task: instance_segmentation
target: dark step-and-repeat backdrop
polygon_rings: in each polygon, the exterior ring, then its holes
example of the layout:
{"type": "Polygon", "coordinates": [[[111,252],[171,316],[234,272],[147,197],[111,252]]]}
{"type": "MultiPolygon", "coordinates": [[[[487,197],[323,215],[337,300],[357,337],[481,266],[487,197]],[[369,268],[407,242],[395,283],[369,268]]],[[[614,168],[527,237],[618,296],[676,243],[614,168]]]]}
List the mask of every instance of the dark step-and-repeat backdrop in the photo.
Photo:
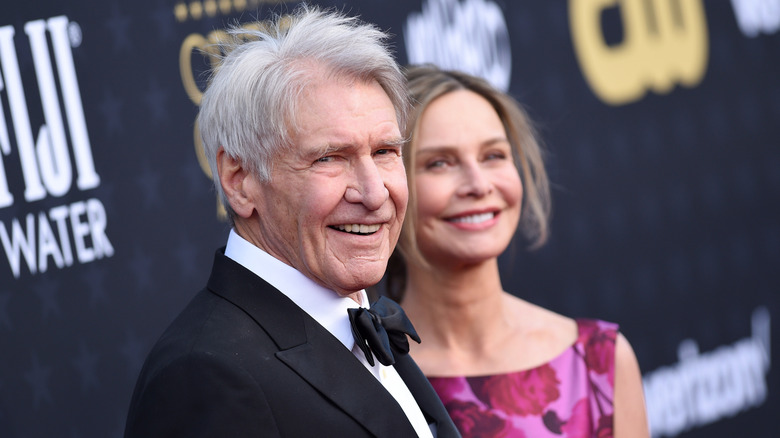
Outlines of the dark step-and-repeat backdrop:
{"type": "MultiPolygon", "coordinates": [[[[399,63],[433,62],[483,76],[525,104],[540,127],[549,155],[549,168],[554,184],[552,239],[543,249],[530,253],[519,244],[500,260],[507,291],[572,317],[589,316],[618,322],[634,347],[642,370],[654,437],[776,437],[780,409],[778,372],[772,368],[780,299],[780,0],[356,0],[348,2],[318,2],[356,14],[391,32],[399,63]]],[[[127,1],[41,0],[6,3],[0,18],[0,437],[121,437],[132,388],[146,354],[161,331],[206,280],[215,248],[224,244],[228,229],[220,218],[210,180],[199,152],[194,123],[209,61],[200,52],[227,26],[290,11],[295,2],[248,0],[127,1]]]]}

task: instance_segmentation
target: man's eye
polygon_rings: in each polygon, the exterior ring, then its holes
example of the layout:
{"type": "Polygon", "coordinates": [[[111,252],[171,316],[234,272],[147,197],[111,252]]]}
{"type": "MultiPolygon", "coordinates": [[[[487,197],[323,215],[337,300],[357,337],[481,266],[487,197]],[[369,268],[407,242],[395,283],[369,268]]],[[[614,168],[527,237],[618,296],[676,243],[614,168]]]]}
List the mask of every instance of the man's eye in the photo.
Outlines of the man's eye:
{"type": "Polygon", "coordinates": [[[375,155],[399,155],[399,151],[398,149],[390,148],[386,148],[382,149],[378,149],[375,153],[375,155]]]}
{"type": "Polygon", "coordinates": [[[336,159],[332,156],[324,156],[326,157],[322,157],[316,160],[316,162],[322,163],[334,161],[332,160],[336,159]]]}

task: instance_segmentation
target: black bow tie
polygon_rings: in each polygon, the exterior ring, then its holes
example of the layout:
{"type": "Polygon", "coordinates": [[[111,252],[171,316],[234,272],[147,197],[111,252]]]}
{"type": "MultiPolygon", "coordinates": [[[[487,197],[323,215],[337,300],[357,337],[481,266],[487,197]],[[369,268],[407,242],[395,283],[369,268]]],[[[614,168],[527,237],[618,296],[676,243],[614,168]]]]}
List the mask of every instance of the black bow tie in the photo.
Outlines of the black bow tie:
{"type": "Polygon", "coordinates": [[[363,352],[370,365],[374,365],[373,354],[383,365],[390,366],[396,362],[392,350],[405,354],[409,353],[409,344],[406,336],[408,335],[419,344],[420,339],[410,321],[401,307],[393,301],[385,297],[380,297],[369,309],[363,308],[352,308],[348,309],[353,334],[356,343],[363,352]]]}

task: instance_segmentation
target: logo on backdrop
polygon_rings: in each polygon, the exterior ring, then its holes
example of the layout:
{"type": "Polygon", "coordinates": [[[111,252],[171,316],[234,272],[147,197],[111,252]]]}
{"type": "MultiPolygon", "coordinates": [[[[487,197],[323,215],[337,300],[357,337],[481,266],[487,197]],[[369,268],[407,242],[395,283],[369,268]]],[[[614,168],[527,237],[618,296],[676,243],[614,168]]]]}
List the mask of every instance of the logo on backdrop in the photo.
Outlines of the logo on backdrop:
{"type": "Polygon", "coordinates": [[[661,95],[670,92],[677,83],[692,88],[700,83],[706,71],[709,54],[709,39],[706,18],[702,0],[677,1],[673,0],[569,0],[569,18],[575,52],[584,75],[594,93],[604,102],[611,105],[622,105],[641,99],[649,89],[661,95]],[[622,42],[613,46],[606,44],[602,28],[602,13],[609,8],[618,8],[621,17],[624,37],[622,42]]]}
{"type": "MultiPolygon", "coordinates": [[[[208,55],[209,68],[214,68],[221,54],[215,52],[214,44],[227,37],[225,30],[218,29],[210,32],[205,36],[199,33],[193,33],[187,36],[182,43],[179,54],[180,74],[184,88],[192,102],[199,107],[201,102],[203,91],[197,80],[198,75],[193,62],[193,55],[197,55],[195,60],[203,60],[202,54],[208,55]]],[[[233,13],[241,13],[257,6],[265,0],[225,0],[218,3],[211,1],[178,2],[174,7],[174,14],[179,22],[195,21],[220,15],[229,15],[233,13]]],[[[213,176],[206,158],[199,130],[198,124],[196,119],[193,134],[194,146],[199,165],[206,176],[213,180],[213,176]]],[[[227,215],[225,210],[221,203],[217,202],[217,216],[221,219],[225,219],[227,215]]],[[[257,26],[257,21],[244,25],[248,27],[257,26]]],[[[288,2],[280,0],[279,4],[288,2]]]]}
{"type": "MultiPolygon", "coordinates": [[[[5,114],[0,104],[0,210],[20,203],[31,204],[49,197],[62,197],[73,190],[73,182],[80,192],[100,186],[100,177],[96,172],[72,55],[72,47],[81,43],[81,29],[62,15],[53,18],[30,21],[24,25],[25,39],[12,25],[0,26],[0,95],[7,99],[10,114],[5,114]],[[26,38],[31,52],[45,123],[35,126],[30,117],[15,44],[23,44],[26,38]],[[12,193],[7,169],[19,163],[24,191],[21,197],[12,193]],[[9,134],[9,126],[13,127],[14,143],[9,134]],[[53,49],[50,53],[48,37],[53,49]]],[[[107,220],[105,209],[100,200],[92,198],[70,203],[0,223],[0,240],[14,277],[20,277],[24,264],[31,274],[45,273],[50,267],[50,260],[59,270],[77,262],[82,264],[113,255],[114,250],[105,232],[107,220]]]]}
{"type": "Polygon", "coordinates": [[[423,3],[421,13],[413,13],[408,16],[404,29],[404,36],[409,64],[433,63],[445,69],[455,69],[484,78],[495,87],[506,92],[509,88],[511,73],[511,51],[508,30],[502,11],[496,3],[486,0],[428,0],[423,3]]]}
{"type": "Polygon", "coordinates": [[[780,28],[780,0],[731,0],[738,26],[744,35],[750,37],[755,37],[762,33],[769,35],[777,32],[780,28]]]}
{"type": "Polygon", "coordinates": [[[696,340],[686,339],[678,347],[679,363],[661,368],[647,374],[643,379],[652,436],[675,436],[688,429],[713,423],[721,419],[730,417],[742,411],[763,404],[768,394],[768,387],[765,377],[771,366],[770,321],[770,311],[763,306],[754,310],[751,318],[752,336],[738,341],[732,345],[722,346],[712,352],[700,353],[696,340]]]}

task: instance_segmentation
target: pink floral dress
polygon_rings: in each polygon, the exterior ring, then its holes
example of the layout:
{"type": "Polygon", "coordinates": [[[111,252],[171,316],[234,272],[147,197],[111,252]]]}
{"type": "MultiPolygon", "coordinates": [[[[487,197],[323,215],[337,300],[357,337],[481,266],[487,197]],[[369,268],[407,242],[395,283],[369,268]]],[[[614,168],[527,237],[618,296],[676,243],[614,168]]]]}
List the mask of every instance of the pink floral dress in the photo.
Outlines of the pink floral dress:
{"type": "Polygon", "coordinates": [[[569,348],[546,364],[526,370],[497,375],[470,377],[428,377],[464,438],[473,437],[554,438],[612,438],[613,432],[614,355],[618,325],[597,320],[579,319],[577,323],[579,333],[577,341],[569,348]]]}

